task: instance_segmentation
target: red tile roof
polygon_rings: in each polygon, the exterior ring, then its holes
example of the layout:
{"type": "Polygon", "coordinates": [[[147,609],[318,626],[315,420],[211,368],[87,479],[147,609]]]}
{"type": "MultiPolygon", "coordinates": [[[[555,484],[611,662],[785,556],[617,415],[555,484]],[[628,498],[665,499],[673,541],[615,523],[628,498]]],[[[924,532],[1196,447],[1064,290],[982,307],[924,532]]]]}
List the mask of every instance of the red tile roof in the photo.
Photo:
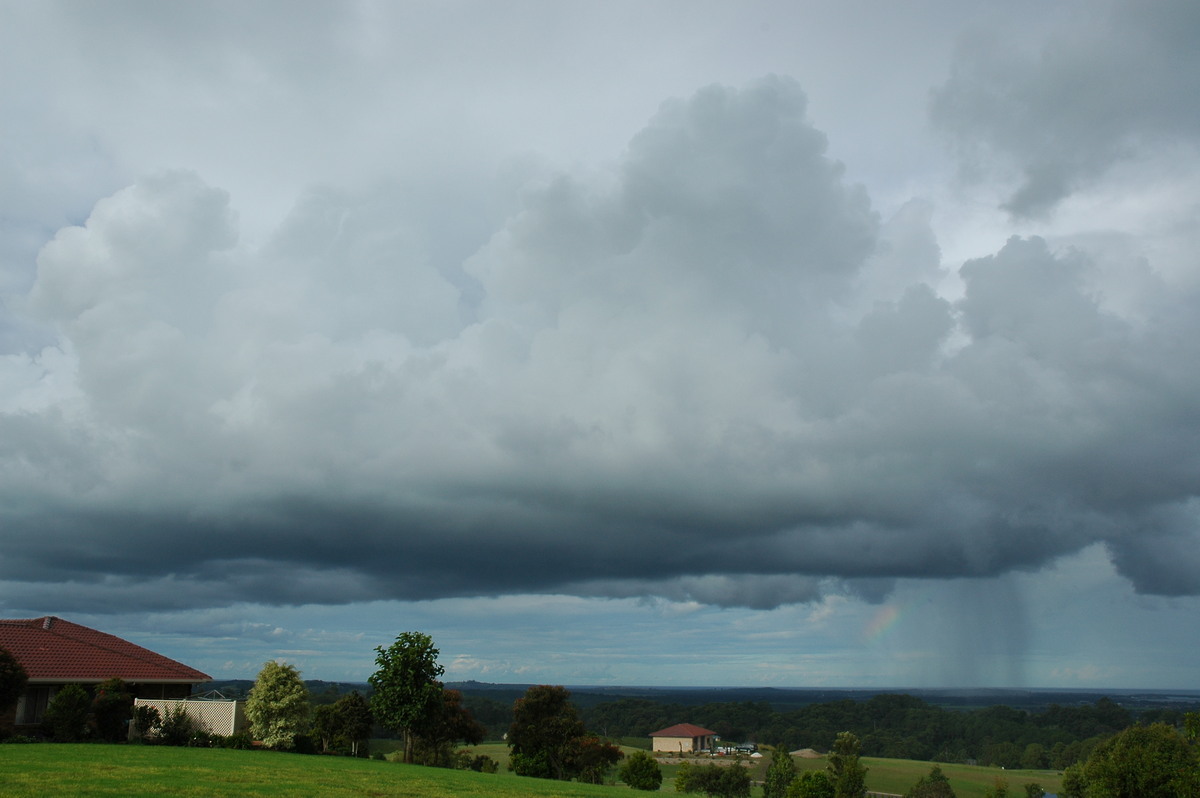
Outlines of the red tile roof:
{"type": "Polygon", "coordinates": [[[690,738],[715,735],[715,732],[692,724],[685,723],[679,724],[651,733],[650,737],[669,737],[690,738]]]}
{"type": "Polygon", "coordinates": [[[51,616],[41,618],[12,620],[0,619],[0,648],[6,649],[25,669],[31,682],[98,682],[117,676],[129,683],[200,683],[212,680],[210,676],[166,657],[109,634],[51,616]]]}

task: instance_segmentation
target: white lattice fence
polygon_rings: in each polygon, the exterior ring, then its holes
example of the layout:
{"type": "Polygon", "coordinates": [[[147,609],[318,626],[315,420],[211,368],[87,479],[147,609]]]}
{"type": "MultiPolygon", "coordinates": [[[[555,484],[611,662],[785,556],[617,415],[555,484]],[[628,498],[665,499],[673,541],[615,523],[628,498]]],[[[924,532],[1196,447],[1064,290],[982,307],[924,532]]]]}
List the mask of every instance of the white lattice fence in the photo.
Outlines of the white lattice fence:
{"type": "Polygon", "coordinates": [[[163,718],[177,706],[182,706],[186,713],[208,732],[227,736],[246,729],[248,725],[244,710],[244,702],[232,700],[143,699],[139,698],[134,701],[135,706],[147,705],[155,707],[163,718]]]}

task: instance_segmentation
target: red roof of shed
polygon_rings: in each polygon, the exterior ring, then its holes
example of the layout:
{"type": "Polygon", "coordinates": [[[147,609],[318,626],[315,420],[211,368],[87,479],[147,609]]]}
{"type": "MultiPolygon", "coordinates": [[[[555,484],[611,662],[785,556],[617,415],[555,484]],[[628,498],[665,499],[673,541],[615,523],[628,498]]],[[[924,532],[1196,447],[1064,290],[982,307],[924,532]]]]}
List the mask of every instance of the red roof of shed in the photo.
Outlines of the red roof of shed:
{"type": "Polygon", "coordinates": [[[209,681],[210,676],[171,659],[112,635],[51,616],[33,619],[0,619],[0,648],[6,649],[25,669],[31,682],[98,682],[115,677],[131,682],[199,683],[209,681]]]}
{"type": "Polygon", "coordinates": [[[693,724],[684,723],[679,724],[651,733],[650,737],[673,737],[690,738],[715,735],[716,732],[697,726],[693,724]]]}

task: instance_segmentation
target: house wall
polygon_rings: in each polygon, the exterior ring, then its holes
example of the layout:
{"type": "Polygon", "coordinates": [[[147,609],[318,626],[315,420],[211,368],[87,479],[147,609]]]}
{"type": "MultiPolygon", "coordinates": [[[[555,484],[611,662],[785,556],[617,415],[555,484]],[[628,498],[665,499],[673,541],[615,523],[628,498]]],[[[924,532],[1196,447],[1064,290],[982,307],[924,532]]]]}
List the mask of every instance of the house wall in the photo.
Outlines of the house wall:
{"type": "MultiPolygon", "coordinates": [[[[0,718],[0,726],[15,728],[18,732],[27,732],[41,726],[45,709],[56,692],[69,683],[33,684],[28,686],[13,709],[0,718]]],[[[192,693],[192,684],[148,684],[132,683],[126,685],[126,689],[135,700],[141,698],[164,699],[183,699],[192,693]]],[[[95,689],[96,684],[83,683],[82,686],[90,693],[95,689]]]]}
{"type": "Polygon", "coordinates": [[[712,736],[702,737],[652,737],[652,751],[657,752],[671,753],[692,752],[700,750],[708,750],[712,744],[712,736]]]}

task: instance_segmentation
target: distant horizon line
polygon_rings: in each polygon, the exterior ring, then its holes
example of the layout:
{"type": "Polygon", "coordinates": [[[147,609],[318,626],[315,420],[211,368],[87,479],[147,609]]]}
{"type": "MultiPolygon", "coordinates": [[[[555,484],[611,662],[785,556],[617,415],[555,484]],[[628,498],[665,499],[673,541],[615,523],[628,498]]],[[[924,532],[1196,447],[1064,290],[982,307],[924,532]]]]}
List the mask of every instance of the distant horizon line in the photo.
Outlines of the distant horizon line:
{"type": "MultiPolygon", "coordinates": [[[[1063,687],[1053,686],[1019,687],[922,687],[897,685],[885,686],[793,686],[767,685],[663,685],[641,684],[575,683],[547,681],[523,682],[489,682],[476,679],[449,679],[442,682],[448,685],[474,684],[498,688],[525,688],[545,684],[556,684],[568,689],[617,690],[701,691],[740,690],[811,692],[856,692],[919,693],[1035,693],[1039,692],[1141,694],[1158,694],[1200,696],[1200,688],[1102,687],[1063,687]]],[[[302,681],[335,684],[369,685],[368,680],[337,680],[318,678],[307,678],[302,681]]],[[[208,682],[255,681],[254,677],[213,678],[208,682]]]]}

